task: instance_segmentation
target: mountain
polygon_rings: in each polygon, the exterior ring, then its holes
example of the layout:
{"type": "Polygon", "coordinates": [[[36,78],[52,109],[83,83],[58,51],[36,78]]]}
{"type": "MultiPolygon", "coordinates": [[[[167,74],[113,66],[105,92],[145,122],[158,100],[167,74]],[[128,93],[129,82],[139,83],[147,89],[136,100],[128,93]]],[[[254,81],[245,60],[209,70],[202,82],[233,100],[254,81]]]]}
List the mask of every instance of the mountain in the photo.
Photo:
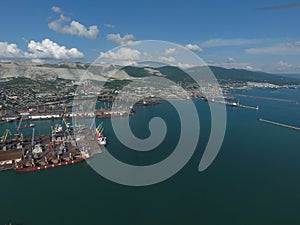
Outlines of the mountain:
{"type": "Polygon", "coordinates": [[[86,70],[86,65],[81,63],[72,63],[50,64],[39,64],[27,62],[2,62],[0,65],[0,78],[19,77],[24,77],[29,78],[35,80],[49,81],[53,81],[59,78],[71,80],[80,80],[84,74],[88,79],[103,79],[101,80],[106,81],[105,77],[100,77],[86,70]]]}
{"type": "Polygon", "coordinates": [[[293,78],[300,79],[300,74],[277,74],[277,75],[289,78],[293,78]]]}
{"type": "Polygon", "coordinates": [[[224,82],[238,82],[242,83],[249,82],[253,82],[270,83],[278,85],[300,85],[300,79],[295,78],[281,75],[265,73],[266,72],[251,71],[240,69],[229,69],[218,67],[213,66],[205,67],[194,67],[183,70],[179,68],[170,66],[166,66],[158,68],[144,68],[128,66],[121,69],[131,76],[136,77],[145,77],[151,75],[157,75],[162,76],[175,82],[193,82],[193,80],[189,74],[199,77],[200,80],[205,80],[206,75],[213,73],[217,80],[224,82]]]}
{"type": "Polygon", "coordinates": [[[218,80],[230,80],[238,82],[255,82],[270,83],[280,85],[286,85],[293,84],[297,85],[300,84],[300,80],[295,78],[280,75],[267,73],[258,71],[251,71],[240,69],[228,69],[217,67],[210,67],[210,68],[215,75],[218,80]]]}
{"type": "Polygon", "coordinates": [[[124,67],[107,64],[86,64],[78,62],[65,62],[54,64],[41,64],[26,62],[0,62],[0,79],[12,77],[23,77],[32,79],[38,81],[52,82],[60,78],[63,79],[79,81],[83,76],[87,79],[96,80],[105,82],[111,80],[126,80],[141,79],[148,76],[158,76],[167,78],[175,82],[190,83],[194,80],[188,75],[191,74],[198,77],[199,79],[204,80],[207,74],[211,71],[220,82],[225,83],[237,82],[241,83],[250,82],[259,82],[270,83],[280,85],[300,85],[300,80],[296,75],[278,74],[271,74],[262,72],[237,69],[227,69],[213,66],[207,67],[196,67],[185,69],[184,70],[177,67],[169,66],[165,66],[156,68],[148,67],[140,67],[126,66],[124,67]]]}

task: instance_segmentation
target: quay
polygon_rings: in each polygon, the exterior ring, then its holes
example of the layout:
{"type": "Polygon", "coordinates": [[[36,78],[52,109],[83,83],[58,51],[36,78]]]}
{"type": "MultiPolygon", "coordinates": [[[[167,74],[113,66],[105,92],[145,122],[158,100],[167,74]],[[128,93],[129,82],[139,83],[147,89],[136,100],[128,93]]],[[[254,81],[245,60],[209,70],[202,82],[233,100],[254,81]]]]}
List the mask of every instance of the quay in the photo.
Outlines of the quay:
{"type": "Polygon", "coordinates": [[[259,106],[254,107],[252,106],[243,105],[239,105],[239,107],[246,108],[250,109],[259,110],[259,106]]]}
{"type": "Polygon", "coordinates": [[[240,101],[236,102],[232,102],[226,101],[221,100],[223,101],[212,99],[207,99],[205,100],[213,103],[215,103],[224,104],[228,106],[236,107],[240,107],[250,109],[259,110],[259,106],[254,107],[252,106],[243,105],[238,102],[240,101]]]}
{"type": "Polygon", "coordinates": [[[129,112],[127,108],[120,108],[116,109],[108,108],[99,108],[92,112],[83,112],[83,110],[76,110],[75,108],[74,112],[70,110],[60,111],[54,111],[51,113],[47,113],[43,112],[37,113],[38,112],[32,113],[27,112],[25,113],[21,113],[10,115],[0,117],[0,123],[6,123],[23,120],[24,121],[45,120],[61,119],[63,118],[70,119],[74,117],[81,118],[91,118],[95,117],[100,118],[108,118],[115,117],[130,116],[134,114],[135,112],[133,108],[132,109],[131,107],[129,112]]]}
{"type": "Polygon", "coordinates": [[[271,124],[287,128],[296,130],[300,131],[300,128],[298,127],[293,126],[285,124],[280,123],[273,121],[267,120],[260,118],[259,121],[262,122],[271,124]]]}

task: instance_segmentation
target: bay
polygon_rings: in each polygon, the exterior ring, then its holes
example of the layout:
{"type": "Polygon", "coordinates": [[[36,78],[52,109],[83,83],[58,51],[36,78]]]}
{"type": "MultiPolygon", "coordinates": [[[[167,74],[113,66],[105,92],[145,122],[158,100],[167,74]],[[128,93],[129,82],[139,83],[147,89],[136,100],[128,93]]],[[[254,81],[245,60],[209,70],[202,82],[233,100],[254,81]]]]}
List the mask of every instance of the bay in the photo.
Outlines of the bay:
{"type": "MultiPolygon", "coordinates": [[[[0,225],[9,223],[29,225],[76,225],[82,224],[97,225],[102,224],[155,225],[175,224],[202,225],[233,225],[300,224],[298,213],[300,198],[300,140],[298,131],[259,122],[259,118],[269,119],[295,126],[300,126],[300,104],[267,99],[243,97],[239,97],[242,104],[261,107],[259,111],[243,108],[227,107],[227,129],[223,145],[217,157],[208,169],[203,172],[198,172],[198,165],[208,140],[210,129],[210,112],[206,102],[194,99],[201,123],[201,132],[198,146],[192,158],[182,170],[166,181],[146,187],[135,187],[120,185],[107,180],[94,171],[86,162],[64,167],[22,174],[10,171],[0,173],[0,183],[1,202],[0,225]]],[[[141,106],[136,108],[136,113],[130,120],[133,132],[137,137],[145,138],[150,135],[148,127],[149,120],[156,116],[161,116],[168,126],[168,133],[162,144],[151,152],[141,153],[128,149],[119,142],[115,136],[109,119],[105,119],[103,125],[109,142],[107,149],[113,156],[125,162],[136,165],[148,165],[162,160],[170,154],[176,145],[180,134],[180,126],[177,113],[167,102],[158,105],[145,107],[141,106]]],[[[234,94],[241,94],[294,100],[300,103],[300,90],[296,89],[253,89],[235,91],[234,94]]],[[[37,135],[50,132],[50,127],[59,121],[38,121],[36,125],[37,135]]],[[[14,129],[16,124],[1,124],[0,129],[1,133],[7,128],[14,129]]],[[[29,129],[27,135],[31,135],[29,129]]]]}

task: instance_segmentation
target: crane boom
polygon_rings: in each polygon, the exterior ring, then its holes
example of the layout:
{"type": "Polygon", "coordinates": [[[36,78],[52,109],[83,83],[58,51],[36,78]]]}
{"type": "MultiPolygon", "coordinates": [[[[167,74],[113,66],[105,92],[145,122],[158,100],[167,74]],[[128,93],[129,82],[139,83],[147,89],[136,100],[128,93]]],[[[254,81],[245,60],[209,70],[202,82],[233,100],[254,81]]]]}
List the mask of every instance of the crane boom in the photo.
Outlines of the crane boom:
{"type": "Polygon", "coordinates": [[[8,135],[12,135],[9,129],[6,129],[4,132],[3,136],[1,138],[1,142],[5,142],[8,136],[8,135]]]}
{"type": "Polygon", "coordinates": [[[34,127],[33,127],[32,135],[31,146],[33,149],[34,143],[35,129],[34,127]]]}
{"type": "Polygon", "coordinates": [[[18,125],[17,130],[17,134],[18,134],[20,129],[23,118],[22,116],[21,118],[18,125]]]}

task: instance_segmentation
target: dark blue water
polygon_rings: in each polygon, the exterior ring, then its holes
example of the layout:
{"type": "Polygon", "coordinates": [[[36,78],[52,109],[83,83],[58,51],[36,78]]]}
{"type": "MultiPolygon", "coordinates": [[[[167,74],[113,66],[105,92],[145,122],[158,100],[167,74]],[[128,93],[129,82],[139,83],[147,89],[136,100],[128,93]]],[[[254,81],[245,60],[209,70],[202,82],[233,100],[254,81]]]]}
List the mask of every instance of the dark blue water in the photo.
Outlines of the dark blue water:
{"type": "MultiPolygon", "coordinates": [[[[201,122],[201,132],[200,139],[196,152],[186,166],[178,174],[163,182],[155,185],[144,187],[132,187],[116,184],[101,177],[85,163],[42,171],[23,174],[18,174],[13,171],[0,173],[1,212],[0,217],[0,225],[10,222],[29,225],[46,225],[50,224],[69,225],[86,224],[93,225],[106,224],[151,225],[155,224],[222,225],[226,224],[235,225],[265,225],[300,224],[299,210],[300,200],[300,132],[259,122],[260,117],[300,127],[300,104],[244,97],[239,97],[241,104],[253,106],[260,105],[261,111],[242,108],[227,108],[227,115],[228,119],[225,140],[217,157],[211,166],[205,171],[200,173],[197,168],[208,139],[210,119],[209,110],[206,103],[200,100],[195,100],[201,122]]],[[[109,139],[108,151],[120,160],[137,165],[145,165],[160,161],[168,156],[176,145],[180,134],[180,124],[177,120],[178,116],[169,104],[166,103],[149,107],[138,107],[135,114],[131,119],[132,130],[140,139],[149,136],[148,121],[154,116],[163,116],[168,126],[168,134],[160,147],[148,153],[138,153],[124,147],[114,136],[109,119],[104,120],[105,133],[109,139]]],[[[253,89],[239,92],[250,96],[263,96],[300,101],[300,90],[293,90],[283,89],[274,91],[253,89]]],[[[49,126],[56,122],[44,121],[35,123],[40,128],[37,133],[43,133],[49,130],[49,126]]],[[[0,132],[4,131],[6,126],[13,128],[14,124],[0,126],[0,132]]]]}

